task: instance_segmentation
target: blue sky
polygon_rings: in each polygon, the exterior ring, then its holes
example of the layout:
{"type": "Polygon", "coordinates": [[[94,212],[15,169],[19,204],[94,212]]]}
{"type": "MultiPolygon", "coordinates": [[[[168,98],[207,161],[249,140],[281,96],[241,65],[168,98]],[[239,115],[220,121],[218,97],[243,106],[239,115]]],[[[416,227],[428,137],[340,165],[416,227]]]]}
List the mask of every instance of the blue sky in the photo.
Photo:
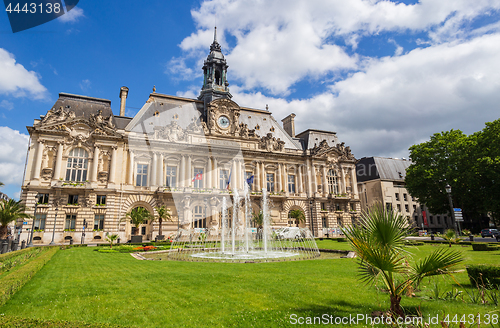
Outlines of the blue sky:
{"type": "Polygon", "coordinates": [[[176,1],[97,1],[81,0],[75,9],[58,19],[32,29],[12,34],[6,12],[0,13],[0,180],[7,184],[1,190],[14,198],[20,189],[28,140],[26,126],[49,110],[61,92],[79,94],[111,100],[115,115],[119,110],[119,90],[122,85],[130,88],[126,114],[133,116],[145,102],[154,84],[158,92],[196,98],[201,86],[201,67],[213,37],[213,26],[217,20],[218,38],[229,65],[228,78],[233,99],[243,107],[265,108],[266,103],[276,119],[280,120],[291,112],[296,113],[296,131],[312,128],[336,131],[340,139],[350,146],[355,157],[372,156],[408,157],[408,146],[426,140],[433,133],[454,128],[469,133],[481,130],[486,122],[499,118],[500,90],[500,1],[480,0],[367,1],[363,0],[288,0],[262,1],[246,0],[176,1]]]}

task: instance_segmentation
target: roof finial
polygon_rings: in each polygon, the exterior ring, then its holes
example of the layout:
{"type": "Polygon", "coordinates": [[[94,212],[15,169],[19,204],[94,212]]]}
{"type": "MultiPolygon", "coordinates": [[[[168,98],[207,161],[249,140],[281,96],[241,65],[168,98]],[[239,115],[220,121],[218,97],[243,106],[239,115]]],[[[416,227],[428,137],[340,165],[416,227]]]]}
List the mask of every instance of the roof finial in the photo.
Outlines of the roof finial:
{"type": "Polygon", "coordinates": [[[217,29],[216,31],[217,27],[215,25],[214,32],[214,42],[217,42],[217,38],[216,35],[217,29]]]}

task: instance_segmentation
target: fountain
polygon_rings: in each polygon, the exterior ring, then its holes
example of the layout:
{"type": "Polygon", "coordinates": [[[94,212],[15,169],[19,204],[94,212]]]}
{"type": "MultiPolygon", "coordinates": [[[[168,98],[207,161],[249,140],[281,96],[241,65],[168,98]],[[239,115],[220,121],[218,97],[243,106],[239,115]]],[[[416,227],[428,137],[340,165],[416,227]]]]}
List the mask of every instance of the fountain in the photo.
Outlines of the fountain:
{"type": "Polygon", "coordinates": [[[262,199],[261,204],[263,221],[258,228],[251,228],[252,216],[250,209],[250,202],[249,187],[246,183],[241,198],[237,190],[233,190],[232,205],[232,214],[230,219],[228,213],[228,196],[223,197],[222,202],[220,225],[210,228],[179,229],[167,258],[175,260],[219,262],[262,262],[296,260],[301,260],[314,258],[320,255],[312,234],[308,228],[288,227],[273,229],[271,225],[268,196],[266,188],[262,188],[262,199]]]}

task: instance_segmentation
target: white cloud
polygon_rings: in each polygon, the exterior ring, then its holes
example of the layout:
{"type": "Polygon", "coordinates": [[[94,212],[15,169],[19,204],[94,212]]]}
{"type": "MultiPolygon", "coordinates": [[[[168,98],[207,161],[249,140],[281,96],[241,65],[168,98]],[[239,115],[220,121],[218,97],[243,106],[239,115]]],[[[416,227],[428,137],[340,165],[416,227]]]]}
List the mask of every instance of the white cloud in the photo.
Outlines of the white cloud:
{"type": "Polygon", "coordinates": [[[10,111],[11,110],[14,108],[14,104],[11,102],[6,100],[2,100],[0,103],[0,107],[4,108],[10,111]]]}
{"type": "Polygon", "coordinates": [[[0,127],[0,181],[6,184],[17,184],[21,186],[27,149],[29,139],[28,135],[22,134],[18,131],[5,127],[0,127]]]}
{"type": "Polygon", "coordinates": [[[83,92],[88,92],[91,88],[91,81],[88,79],[83,79],[79,84],[80,87],[83,92]]]}
{"type": "Polygon", "coordinates": [[[82,9],[78,7],[74,7],[73,9],[63,15],[58,18],[61,22],[68,23],[73,23],[77,22],[80,18],[85,17],[83,9],[82,9]]]}
{"type": "Polygon", "coordinates": [[[16,97],[22,97],[27,96],[27,93],[36,99],[43,99],[47,98],[47,90],[39,81],[40,77],[33,71],[29,71],[22,65],[16,62],[14,55],[4,49],[0,48],[0,73],[0,94],[10,94],[16,97]]]}

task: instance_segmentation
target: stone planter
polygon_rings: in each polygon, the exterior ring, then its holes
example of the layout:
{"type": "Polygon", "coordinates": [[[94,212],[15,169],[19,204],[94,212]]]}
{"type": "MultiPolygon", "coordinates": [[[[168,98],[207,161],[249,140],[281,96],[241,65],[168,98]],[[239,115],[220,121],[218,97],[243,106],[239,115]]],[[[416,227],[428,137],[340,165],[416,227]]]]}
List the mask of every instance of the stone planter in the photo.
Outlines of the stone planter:
{"type": "Polygon", "coordinates": [[[164,240],[165,239],[165,235],[157,235],[155,239],[158,240],[164,240]]]}

